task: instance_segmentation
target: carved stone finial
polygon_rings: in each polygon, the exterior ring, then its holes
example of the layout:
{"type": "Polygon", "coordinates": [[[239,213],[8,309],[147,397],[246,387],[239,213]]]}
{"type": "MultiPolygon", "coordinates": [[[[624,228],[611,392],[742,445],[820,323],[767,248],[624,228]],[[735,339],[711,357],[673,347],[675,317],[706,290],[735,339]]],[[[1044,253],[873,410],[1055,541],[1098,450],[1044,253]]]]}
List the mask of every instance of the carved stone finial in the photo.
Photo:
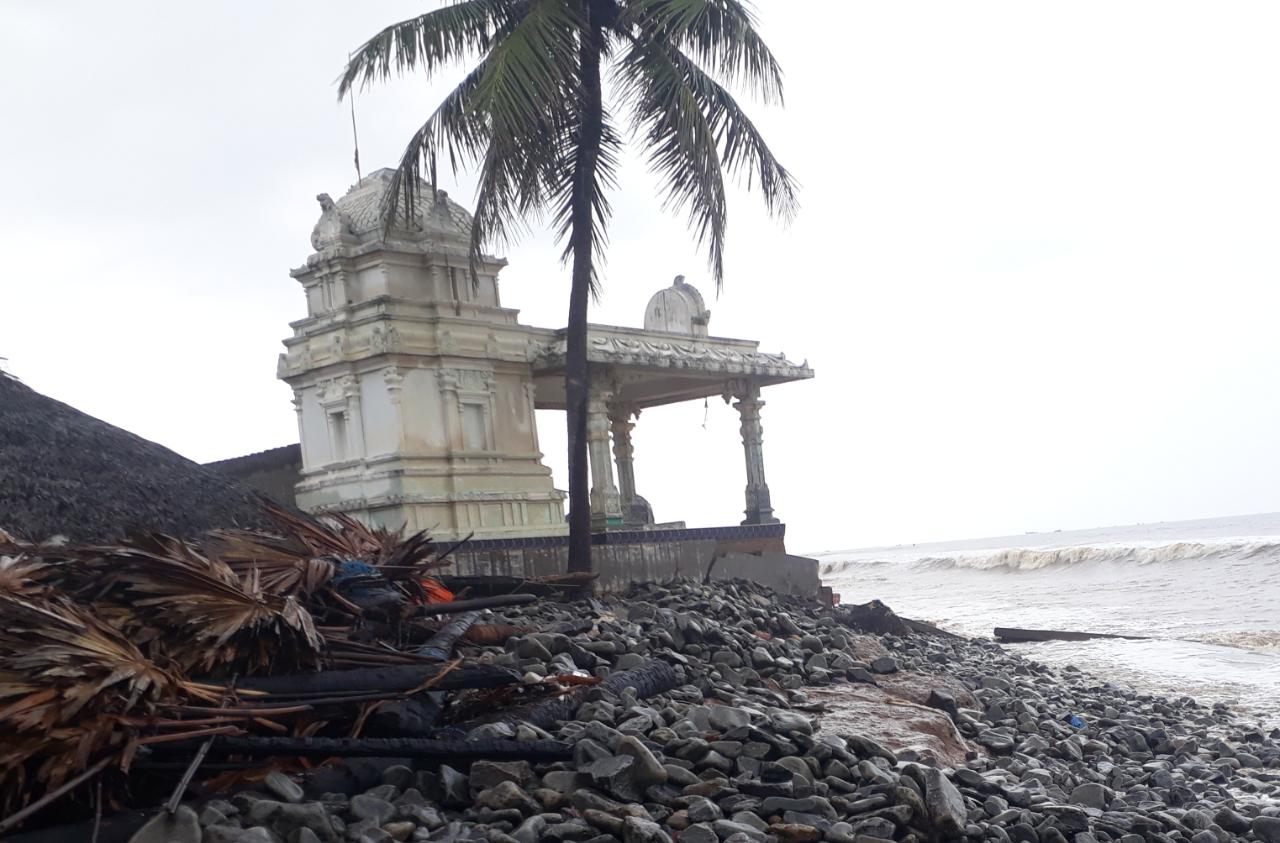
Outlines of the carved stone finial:
{"type": "Polygon", "coordinates": [[[320,193],[316,198],[322,210],[321,216],[313,229],[311,237],[312,246],[318,251],[327,247],[352,239],[350,219],[337,205],[327,193],[320,193]]]}
{"type": "Polygon", "coordinates": [[[696,288],[685,282],[685,276],[677,274],[671,287],[660,290],[651,298],[647,307],[644,324],[645,330],[684,334],[699,337],[707,337],[710,313],[696,288]]]}

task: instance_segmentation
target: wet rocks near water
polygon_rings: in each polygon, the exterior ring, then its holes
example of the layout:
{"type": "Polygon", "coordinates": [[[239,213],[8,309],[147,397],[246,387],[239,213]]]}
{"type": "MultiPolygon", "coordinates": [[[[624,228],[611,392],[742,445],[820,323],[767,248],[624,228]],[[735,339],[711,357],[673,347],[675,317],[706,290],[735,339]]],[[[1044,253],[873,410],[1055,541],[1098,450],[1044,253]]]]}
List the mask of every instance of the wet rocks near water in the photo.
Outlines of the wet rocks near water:
{"type": "Polygon", "coordinates": [[[562,740],[574,746],[573,760],[548,763],[477,761],[468,766],[387,764],[379,779],[352,793],[306,792],[287,776],[269,775],[261,791],[209,802],[198,813],[205,841],[281,841],[285,843],[421,841],[648,843],[772,843],[985,840],[1003,843],[1280,842],[1280,734],[1239,721],[1225,708],[1132,693],[1069,669],[1058,674],[989,642],[923,634],[882,608],[860,612],[776,596],[748,583],[641,586],[623,599],[522,607],[494,620],[540,631],[508,640],[502,647],[469,648],[470,655],[535,676],[574,673],[598,676],[660,660],[677,671],[677,688],[646,699],[627,689],[588,688],[569,718],[545,729],[519,723],[493,723],[471,729],[471,736],[562,740]]]}

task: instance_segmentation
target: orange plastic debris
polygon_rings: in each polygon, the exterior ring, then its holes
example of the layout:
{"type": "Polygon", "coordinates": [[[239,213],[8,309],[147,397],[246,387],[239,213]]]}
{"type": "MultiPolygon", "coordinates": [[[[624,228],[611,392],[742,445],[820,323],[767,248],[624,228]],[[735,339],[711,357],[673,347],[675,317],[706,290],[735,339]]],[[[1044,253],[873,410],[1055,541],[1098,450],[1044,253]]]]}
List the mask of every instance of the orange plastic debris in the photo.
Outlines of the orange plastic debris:
{"type": "Polygon", "coordinates": [[[438,580],[429,577],[419,580],[426,598],[426,603],[440,603],[451,602],[455,599],[455,595],[438,580]]]}

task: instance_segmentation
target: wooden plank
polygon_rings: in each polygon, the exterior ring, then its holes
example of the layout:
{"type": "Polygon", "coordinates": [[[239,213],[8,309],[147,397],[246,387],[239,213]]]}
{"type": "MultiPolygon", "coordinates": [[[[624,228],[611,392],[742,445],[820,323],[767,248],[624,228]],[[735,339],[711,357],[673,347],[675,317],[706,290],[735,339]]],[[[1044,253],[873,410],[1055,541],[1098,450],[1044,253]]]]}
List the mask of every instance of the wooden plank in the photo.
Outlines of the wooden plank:
{"type": "Polygon", "coordinates": [[[1147,636],[1122,635],[1072,631],[1027,629],[996,627],[993,632],[996,639],[1004,643],[1021,643],[1042,642],[1059,640],[1076,641],[1099,639],[1147,640],[1147,636]]]}

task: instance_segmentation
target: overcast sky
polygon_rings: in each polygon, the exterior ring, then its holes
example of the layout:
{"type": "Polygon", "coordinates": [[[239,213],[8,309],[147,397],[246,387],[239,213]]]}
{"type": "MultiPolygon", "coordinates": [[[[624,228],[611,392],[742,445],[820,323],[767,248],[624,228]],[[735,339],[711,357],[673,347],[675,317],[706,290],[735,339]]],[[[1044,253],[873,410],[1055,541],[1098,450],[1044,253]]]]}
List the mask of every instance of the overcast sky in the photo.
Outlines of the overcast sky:
{"type": "MultiPolygon", "coordinates": [[[[759,0],[760,29],[786,69],[786,109],[752,109],[778,155],[803,182],[801,215],[787,230],[765,219],[754,195],[733,195],[725,288],[718,300],[683,222],[663,215],[643,165],[628,164],[618,194],[603,295],[592,321],[640,326],[646,299],[680,272],[708,296],[713,334],[752,338],[815,367],[816,380],[766,390],[765,458],[774,504],[796,551],[1280,510],[1280,340],[1280,50],[1280,3],[1260,2],[894,2],[759,0]]],[[[350,115],[332,85],[348,53],[382,25],[436,6],[435,1],[205,3],[0,0],[0,356],[30,386],[203,462],[298,441],[288,388],[274,379],[276,356],[305,299],[287,270],[306,261],[319,191],[340,196],[352,182],[350,115]]],[[[740,521],[744,473],[735,410],[719,402],[646,410],[635,430],[638,485],[660,518],[704,527],[740,521]]],[[[356,103],[365,171],[394,163],[405,139],[456,75],[435,84],[413,77],[361,94],[356,103]]],[[[500,293],[528,325],[563,326],[569,282],[550,237],[540,233],[508,249],[500,293]]],[[[565,487],[562,414],[540,413],[541,440],[560,487],[565,487]]],[[[443,185],[469,207],[471,181],[443,185]]]]}

